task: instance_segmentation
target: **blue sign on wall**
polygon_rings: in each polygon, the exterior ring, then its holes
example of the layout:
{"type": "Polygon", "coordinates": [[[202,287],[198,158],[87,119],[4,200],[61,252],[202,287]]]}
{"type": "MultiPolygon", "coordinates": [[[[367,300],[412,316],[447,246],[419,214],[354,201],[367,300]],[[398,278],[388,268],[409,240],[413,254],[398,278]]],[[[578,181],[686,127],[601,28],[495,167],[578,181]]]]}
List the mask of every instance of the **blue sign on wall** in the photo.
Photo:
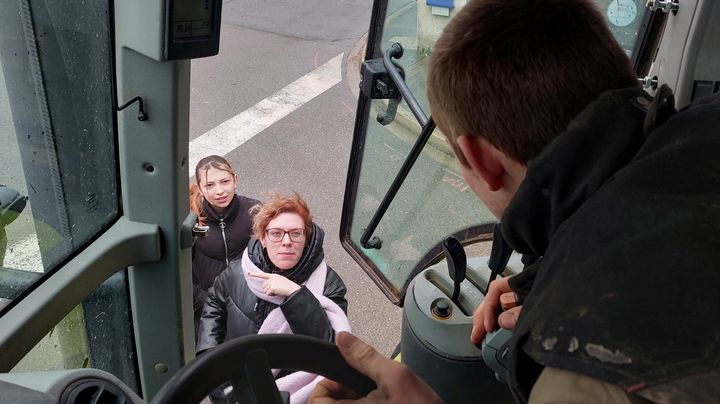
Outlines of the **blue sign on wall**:
{"type": "Polygon", "coordinates": [[[429,6],[441,7],[450,8],[454,8],[454,0],[426,0],[426,4],[429,6]]]}

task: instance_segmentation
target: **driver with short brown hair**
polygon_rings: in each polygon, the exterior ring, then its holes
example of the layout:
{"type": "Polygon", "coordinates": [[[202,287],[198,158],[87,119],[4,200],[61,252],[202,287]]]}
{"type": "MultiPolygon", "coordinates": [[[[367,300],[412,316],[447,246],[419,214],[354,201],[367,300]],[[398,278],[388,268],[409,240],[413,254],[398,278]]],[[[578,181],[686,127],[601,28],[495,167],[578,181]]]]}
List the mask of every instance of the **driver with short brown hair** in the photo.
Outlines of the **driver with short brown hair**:
{"type": "MultiPolygon", "coordinates": [[[[641,89],[628,59],[612,36],[603,17],[589,0],[472,0],[452,18],[433,50],[429,61],[428,94],[432,114],[460,161],[464,178],[487,207],[501,220],[503,236],[514,250],[536,260],[518,276],[496,280],[475,315],[471,342],[478,343],[498,325],[515,329],[509,352],[509,385],[517,401],[534,403],[579,402],[717,402],[720,358],[720,283],[718,235],[720,188],[720,136],[720,98],[701,99],[674,115],[672,95],[665,86],[653,99],[641,89]],[[502,293],[522,293],[524,303],[497,316],[502,293]]],[[[361,402],[439,402],[439,398],[406,367],[384,358],[353,335],[339,334],[338,348],[352,366],[371,377],[379,386],[361,402]]],[[[358,398],[337,384],[326,380],[315,390],[315,403],[330,403],[343,398],[358,398]]]]}

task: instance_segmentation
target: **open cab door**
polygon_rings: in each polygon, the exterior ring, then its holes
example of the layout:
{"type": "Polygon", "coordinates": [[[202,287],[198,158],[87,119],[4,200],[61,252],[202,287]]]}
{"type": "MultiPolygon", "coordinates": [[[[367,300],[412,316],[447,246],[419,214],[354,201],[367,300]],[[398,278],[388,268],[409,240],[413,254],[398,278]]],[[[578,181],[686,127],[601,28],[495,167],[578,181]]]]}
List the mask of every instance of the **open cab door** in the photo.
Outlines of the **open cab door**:
{"type": "MultiPolygon", "coordinates": [[[[465,0],[429,0],[420,2],[405,0],[375,0],[365,59],[361,67],[360,95],[347,180],[340,235],[343,246],[391,301],[403,307],[401,360],[433,387],[446,402],[464,402],[485,397],[494,402],[512,402],[508,389],[495,380],[493,373],[502,380],[502,372],[492,372],[485,366],[487,361],[503,362],[503,345],[499,344],[496,359],[481,356],[481,350],[469,342],[472,314],[482,300],[495,262],[488,265],[495,219],[474,194],[462,177],[459,163],[442,134],[435,128],[429,111],[425,88],[428,57],[443,28],[458,9],[467,4],[465,0]],[[451,235],[464,247],[466,262],[461,250],[443,242],[451,235]],[[453,280],[460,271],[464,279],[453,280]]],[[[667,84],[674,90],[678,107],[686,105],[693,97],[719,92],[720,4],[710,1],[674,1],[616,0],[596,0],[596,5],[605,16],[612,33],[631,59],[644,88],[652,95],[659,84],[667,84]]],[[[521,257],[512,256],[507,265],[493,269],[506,275],[522,271],[521,257]]]]}

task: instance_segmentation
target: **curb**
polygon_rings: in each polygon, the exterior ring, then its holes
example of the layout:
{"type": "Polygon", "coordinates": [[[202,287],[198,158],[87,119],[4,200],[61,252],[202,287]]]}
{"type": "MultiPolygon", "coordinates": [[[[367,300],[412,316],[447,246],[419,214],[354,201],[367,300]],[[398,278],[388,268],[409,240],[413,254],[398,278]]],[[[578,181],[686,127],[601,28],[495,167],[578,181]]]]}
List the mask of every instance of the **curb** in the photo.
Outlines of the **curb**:
{"type": "Polygon", "coordinates": [[[346,81],[352,94],[353,94],[356,100],[359,99],[359,94],[360,90],[359,85],[361,79],[360,72],[360,66],[364,59],[368,35],[366,32],[351,48],[348,52],[346,63],[346,81]]]}

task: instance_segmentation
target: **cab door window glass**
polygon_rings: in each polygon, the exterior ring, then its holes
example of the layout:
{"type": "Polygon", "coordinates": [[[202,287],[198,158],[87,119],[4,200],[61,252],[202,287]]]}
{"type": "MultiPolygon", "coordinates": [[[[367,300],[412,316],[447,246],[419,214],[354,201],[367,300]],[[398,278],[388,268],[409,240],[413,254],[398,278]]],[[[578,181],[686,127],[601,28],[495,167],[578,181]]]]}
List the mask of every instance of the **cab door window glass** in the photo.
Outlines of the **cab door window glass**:
{"type": "MultiPolygon", "coordinates": [[[[369,100],[363,151],[348,242],[369,260],[383,279],[383,289],[390,299],[398,303],[409,276],[420,260],[447,235],[492,222],[494,218],[487,209],[477,203],[475,195],[462,177],[459,164],[440,131],[435,130],[373,235],[384,241],[380,249],[366,249],[361,247],[359,240],[422,129],[405,102],[401,102],[391,123],[383,126],[376,117],[386,112],[388,100],[369,100]]],[[[388,2],[380,46],[379,58],[393,43],[401,43],[405,52],[397,61],[404,71],[406,83],[427,115],[429,111],[425,90],[427,58],[439,33],[425,29],[436,17],[424,2],[392,0],[388,2]]]]}
{"type": "MultiPolygon", "coordinates": [[[[432,261],[442,239],[452,234],[468,237],[464,241],[488,239],[480,236],[497,220],[479,201],[461,175],[460,165],[439,129],[435,130],[374,233],[383,243],[381,248],[363,248],[360,239],[420,133],[421,128],[404,100],[400,103],[391,123],[383,125],[378,118],[388,111],[389,100],[366,100],[357,120],[365,120],[364,124],[356,124],[356,137],[361,137],[362,147],[355,147],[350,170],[358,171],[351,209],[345,209],[350,213],[348,235],[343,237],[345,246],[361,257],[368,272],[392,301],[399,303],[406,287],[413,274],[432,261]]],[[[383,23],[381,34],[369,36],[375,53],[369,58],[380,58],[393,44],[398,43],[404,48],[402,57],[395,60],[404,72],[405,82],[426,114],[430,115],[426,92],[427,61],[436,40],[451,17],[466,4],[468,0],[434,1],[389,0],[385,3],[385,15],[376,20],[376,24],[383,23]]],[[[644,0],[596,0],[599,11],[605,15],[612,32],[630,57],[648,15],[644,0]]],[[[379,27],[371,27],[371,34],[379,27]]]]}
{"type": "MultiPolygon", "coordinates": [[[[120,213],[115,113],[113,100],[112,39],[109,2],[76,0],[68,1],[19,0],[1,3],[0,9],[0,185],[0,309],[12,310],[12,301],[20,299],[36,285],[62,270],[62,265],[95,239],[120,213]]],[[[131,329],[126,275],[122,271],[106,281],[51,330],[45,338],[14,367],[13,372],[92,367],[109,371],[137,390],[137,375],[131,329]]]]}
{"type": "Polygon", "coordinates": [[[0,192],[21,199],[22,203],[5,206],[0,224],[0,257],[2,299],[13,299],[91,240],[117,216],[119,210],[114,115],[112,97],[111,42],[108,3],[81,1],[60,2],[54,1],[22,0],[3,3],[0,10],[0,143],[0,184],[4,185],[0,192]]]}

